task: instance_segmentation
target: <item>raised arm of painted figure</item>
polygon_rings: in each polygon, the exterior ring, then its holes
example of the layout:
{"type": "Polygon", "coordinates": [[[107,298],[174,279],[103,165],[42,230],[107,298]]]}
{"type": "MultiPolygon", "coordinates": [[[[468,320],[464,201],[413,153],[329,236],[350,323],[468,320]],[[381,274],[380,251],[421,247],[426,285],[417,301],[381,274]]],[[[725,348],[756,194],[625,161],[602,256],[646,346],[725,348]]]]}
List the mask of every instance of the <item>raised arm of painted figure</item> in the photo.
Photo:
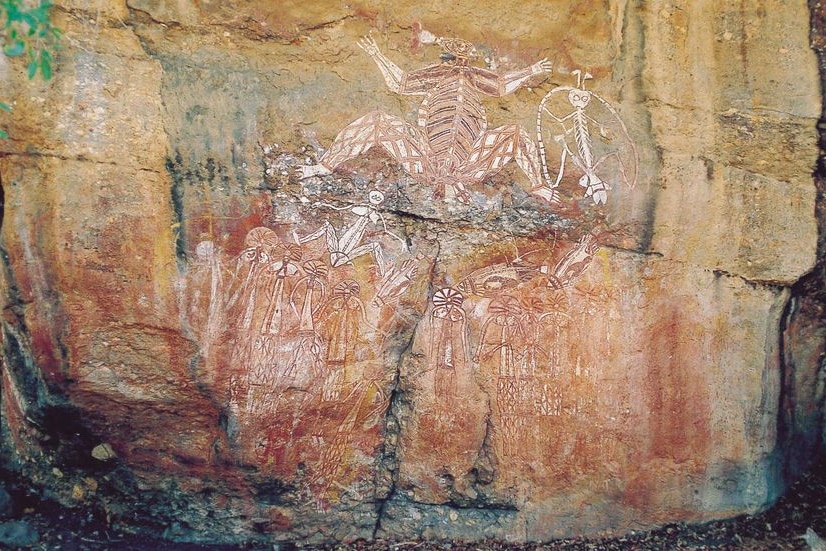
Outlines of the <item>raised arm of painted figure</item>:
{"type": "Polygon", "coordinates": [[[385,219],[380,212],[376,211],[378,215],[383,226],[384,232],[399,241],[404,247],[406,251],[408,247],[407,241],[402,238],[389,230],[386,223],[385,219]]]}
{"type": "Polygon", "coordinates": [[[516,71],[509,72],[502,75],[500,83],[500,96],[514,92],[522,86],[533,76],[545,73],[550,73],[552,70],[552,64],[546,57],[541,60],[526,68],[516,71]]]}
{"type": "Polygon", "coordinates": [[[365,36],[357,42],[358,46],[364,50],[374,61],[377,65],[385,80],[389,89],[396,93],[400,93],[402,81],[405,75],[404,71],[395,64],[383,54],[380,51],[377,44],[373,38],[369,36],[365,36]]]}

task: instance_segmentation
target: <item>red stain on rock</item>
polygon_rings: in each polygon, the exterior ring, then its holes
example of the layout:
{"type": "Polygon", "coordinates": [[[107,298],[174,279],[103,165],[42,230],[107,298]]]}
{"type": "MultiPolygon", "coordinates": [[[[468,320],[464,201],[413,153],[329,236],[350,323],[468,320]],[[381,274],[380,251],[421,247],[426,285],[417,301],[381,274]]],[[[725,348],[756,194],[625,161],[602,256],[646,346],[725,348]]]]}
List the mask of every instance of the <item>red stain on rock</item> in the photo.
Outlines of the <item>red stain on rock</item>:
{"type": "Polygon", "coordinates": [[[692,309],[687,303],[664,308],[645,339],[646,344],[647,372],[644,389],[648,413],[650,444],[650,456],[654,458],[669,458],[677,463],[704,458],[707,451],[709,436],[708,418],[709,410],[706,378],[698,370],[703,364],[704,335],[709,333],[692,315],[692,309]]]}

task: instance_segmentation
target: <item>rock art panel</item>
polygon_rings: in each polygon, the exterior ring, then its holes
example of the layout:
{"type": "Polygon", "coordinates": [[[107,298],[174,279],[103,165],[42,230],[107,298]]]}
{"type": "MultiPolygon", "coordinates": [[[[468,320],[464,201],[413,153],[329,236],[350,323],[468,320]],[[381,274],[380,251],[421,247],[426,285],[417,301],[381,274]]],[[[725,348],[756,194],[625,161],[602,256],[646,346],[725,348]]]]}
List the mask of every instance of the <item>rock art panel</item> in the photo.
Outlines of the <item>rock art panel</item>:
{"type": "MultiPolygon", "coordinates": [[[[568,157],[580,172],[578,184],[591,204],[604,205],[614,182],[633,187],[638,163],[634,143],[615,110],[601,96],[593,95],[602,115],[585,114],[591,95],[582,82],[591,75],[578,72],[578,87],[555,87],[538,106],[536,141],[517,125],[489,129],[480,95],[499,96],[517,91],[533,76],[552,70],[547,60],[504,75],[470,64],[476,53],[471,42],[419,32],[420,40],[443,48],[443,62],[407,74],[382,54],[369,36],[357,43],[377,64],[389,88],[396,93],[423,96],[416,125],[380,111],[365,115],[344,128],[316,163],[298,167],[302,193],[289,223],[274,212],[267,225],[251,228],[233,250],[221,250],[211,239],[198,242],[183,287],[186,322],[202,348],[198,378],[226,415],[226,437],[233,459],[265,476],[296,485],[299,494],[321,512],[340,505],[345,494],[360,500],[377,497],[369,482],[378,475],[377,451],[383,442],[394,368],[400,357],[385,342],[400,323],[426,348],[413,397],[415,405],[399,449],[402,458],[437,447],[433,459],[451,464],[445,476],[461,478],[478,467],[480,448],[486,447],[499,467],[515,474],[526,463],[544,460],[548,477],[555,472],[543,442],[560,434],[558,419],[588,415],[598,397],[588,372],[598,353],[571,352],[575,342],[588,342],[571,316],[569,295],[598,296],[601,290],[571,291],[600,248],[597,228],[572,242],[569,237],[550,247],[534,238],[530,250],[471,265],[463,272],[413,243],[386,208],[387,183],[366,178],[367,190],[347,192],[333,171],[377,146],[408,175],[408,185],[425,186],[433,197],[452,199],[459,209],[470,207],[471,193],[512,159],[531,182],[531,191],[552,206],[561,202],[558,192],[568,157]],[[558,176],[551,180],[542,132],[543,117],[554,124],[558,176]],[[435,266],[447,272],[426,296],[406,297],[435,266]],[[423,305],[416,319],[401,320],[396,305],[403,298],[423,305]],[[612,150],[597,149],[589,135],[594,126],[603,144],[619,137],[612,150]],[[568,98],[567,115],[552,100],[559,93],[568,98]],[[330,182],[335,193],[319,193],[317,184],[330,182]]],[[[590,456],[585,429],[567,424],[575,456],[590,456]]]]}
{"type": "Polygon", "coordinates": [[[312,221],[275,228],[259,227],[248,230],[238,251],[220,251],[211,240],[196,245],[195,260],[183,284],[188,322],[202,349],[198,377],[226,413],[226,433],[232,455],[240,465],[251,465],[261,474],[297,485],[299,494],[323,511],[331,500],[340,504],[343,492],[361,499],[370,494],[376,467],[374,455],[381,444],[381,432],[388,402],[393,369],[385,363],[386,337],[395,315],[396,302],[404,296],[424,262],[421,256],[410,255],[406,240],[391,231],[379,207],[385,198],[381,191],[370,190],[364,202],[337,205],[317,200],[307,211],[329,213],[317,229],[310,231],[312,221]]]}
{"type": "Polygon", "coordinates": [[[303,177],[328,173],[347,161],[360,155],[378,144],[417,181],[432,187],[437,197],[443,197],[448,189],[463,203],[469,203],[468,187],[474,187],[513,159],[531,182],[531,192],[550,202],[558,202],[558,198],[550,185],[542,179],[538,149],[525,130],[513,125],[489,129],[485,111],[479,95],[498,97],[515,92],[534,76],[551,71],[551,64],[546,58],[527,68],[502,75],[469,64],[477,53],[472,43],[462,39],[436,37],[424,30],[420,35],[421,43],[434,43],[441,46],[448,61],[409,72],[404,71],[383,54],[371,37],[364,37],[358,44],[376,63],[390,90],[401,95],[424,96],[419,108],[417,123],[413,125],[399,117],[380,112],[374,112],[357,119],[340,132],[317,165],[301,167],[303,177]]]}
{"type": "MultiPolygon", "coordinates": [[[[28,467],[61,484],[37,450],[37,432],[100,469],[100,489],[130,497],[106,510],[127,523],[140,513],[169,520],[172,537],[204,541],[296,540],[318,543],[373,537],[536,540],[710,518],[763,508],[782,486],[777,443],[807,421],[818,392],[787,392],[817,377],[781,371],[781,361],[813,362],[819,349],[803,341],[781,346],[777,334],[795,331],[790,287],[812,266],[815,243],[810,162],[816,150],[808,71],[787,78],[773,65],[764,81],[757,78],[755,44],[768,41],[789,59],[803,59],[797,32],[775,32],[803,19],[788,5],[773,13],[716,6],[598,2],[429,6],[426,24],[463,38],[441,37],[421,29],[419,4],[270,5],[266,2],[203,3],[132,0],[117,8],[100,1],[94,14],[74,0],[60,13],[71,38],[55,87],[35,91],[22,77],[12,84],[16,113],[29,113],[8,129],[27,138],[0,145],[6,198],[0,275],[8,301],[3,326],[2,411],[28,467]],[[54,410],[74,412],[62,433],[48,433],[54,410]],[[783,434],[777,406],[783,399],[791,429],[783,434]],[[126,144],[149,143],[133,155],[116,155],[126,144]],[[127,94],[135,75],[153,75],[127,94]],[[748,71],[722,65],[731,57],[748,71]]],[[[62,484],[71,496],[70,468],[62,484]]]]}

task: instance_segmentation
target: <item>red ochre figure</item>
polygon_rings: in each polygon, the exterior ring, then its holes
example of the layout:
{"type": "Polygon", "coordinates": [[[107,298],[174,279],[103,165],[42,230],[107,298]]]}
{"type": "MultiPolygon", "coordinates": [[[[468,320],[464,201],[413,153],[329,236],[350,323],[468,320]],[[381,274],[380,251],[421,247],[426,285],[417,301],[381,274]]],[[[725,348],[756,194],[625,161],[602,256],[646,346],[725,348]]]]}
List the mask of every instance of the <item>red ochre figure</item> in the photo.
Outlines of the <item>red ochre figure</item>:
{"type": "Polygon", "coordinates": [[[506,125],[488,130],[486,115],[480,96],[500,97],[515,92],[533,76],[550,72],[552,63],[544,59],[526,68],[501,75],[469,63],[477,53],[472,44],[464,40],[452,38],[430,39],[445,48],[444,62],[406,73],[382,54],[373,38],[365,37],[358,43],[375,61],[391,91],[404,95],[423,96],[416,126],[398,117],[375,110],[351,123],[341,131],[317,165],[300,167],[301,177],[328,174],[345,162],[365,153],[376,145],[380,146],[418,182],[433,187],[437,196],[443,196],[446,189],[452,189],[460,202],[469,203],[468,187],[478,184],[514,160],[529,179],[532,193],[554,204],[559,200],[555,189],[543,180],[538,148],[525,130],[516,125],[506,125]]]}

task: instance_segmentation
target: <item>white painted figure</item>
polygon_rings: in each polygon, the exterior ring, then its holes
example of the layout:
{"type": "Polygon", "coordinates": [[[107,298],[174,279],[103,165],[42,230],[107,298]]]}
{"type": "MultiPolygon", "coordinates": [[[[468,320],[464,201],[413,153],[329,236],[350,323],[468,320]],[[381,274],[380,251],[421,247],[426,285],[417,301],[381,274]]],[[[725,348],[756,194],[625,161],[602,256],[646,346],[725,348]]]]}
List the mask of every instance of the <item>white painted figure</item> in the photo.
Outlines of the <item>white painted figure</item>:
{"type": "Polygon", "coordinates": [[[559,201],[555,189],[542,179],[541,163],[536,145],[525,130],[514,124],[488,129],[486,114],[480,96],[500,97],[514,92],[527,83],[532,76],[552,72],[552,63],[544,59],[526,68],[501,75],[489,70],[471,65],[471,60],[476,57],[475,47],[469,42],[455,38],[437,38],[429,33],[421,33],[423,41],[439,44],[444,49],[443,62],[410,72],[405,72],[385,56],[371,37],[365,37],[358,44],[375,61],[389,89],[401,95],[424,96],[419,108],[417,124],[413,125],[399,117],[378,111],[372,112],[356,120],[342,130],[316,165],[301,167],[301,177],[328,174],[345,162],[365,153],[375,146],[381,147],[417,181],[433,188],[436,196],[444,196],[446,188],[453,190],[458,201],[469,203],[468,187],[477,185],[514,160],[529,179],[532,193],[552,203],[559,201]]]}
{"type": "Polygon", "coordinates": [[[406,242],[400,237],[389,231],[385,220],[378,208],[384,201],[384,194],[376,189],[369,192],[367,204],[336,206],[324,203],[315,204],[338,211],[348,210],[356,216],[356,221],[337,230],[327,219],[322,226],[315,231],[302,237],[294,234],[296,241],[301,244],[324,237],[329,253],[330,264],[334,267],[340,267],[363,255],[372,254],[381,275],[384,276],[387,270],[387,262],[380,244],[372,241],[364,243],[364,237],[369,224],[380,225],[384,233],[398,240],[406,247],[406,242]]]}
{"type": "Polygon", "coordinates": [[[577,76],[577,87],[563,86],[552,89],[541,101],[537,116],[537,131],[543,174],[547,180],[551,181],[546,155],[546,142],[543,137],[543,119],[549,117],[553,140],[560,150],[560,162],[559,171],[553,185],[558,186],[564,175],[567,158],[583,173],[578,184],[585,188],[585,196],[592,198],[595,204],[606,204],[607,192],[612,189],[611,180],[620,181],[633,189],[637,177],[638,157],[636,147],[618,113],[608,102],[593,92],[585,89],[585,80],[593,78],[589,73],[576,70],[572,73],[577,76]],[[595,143],[591,126],[597,127],[599,141],[595,143]],[[597,120],[597,105],[602,112],[597,120]],[[567,105],[558,98],[563,97],[567,100],[567,105]]]}

